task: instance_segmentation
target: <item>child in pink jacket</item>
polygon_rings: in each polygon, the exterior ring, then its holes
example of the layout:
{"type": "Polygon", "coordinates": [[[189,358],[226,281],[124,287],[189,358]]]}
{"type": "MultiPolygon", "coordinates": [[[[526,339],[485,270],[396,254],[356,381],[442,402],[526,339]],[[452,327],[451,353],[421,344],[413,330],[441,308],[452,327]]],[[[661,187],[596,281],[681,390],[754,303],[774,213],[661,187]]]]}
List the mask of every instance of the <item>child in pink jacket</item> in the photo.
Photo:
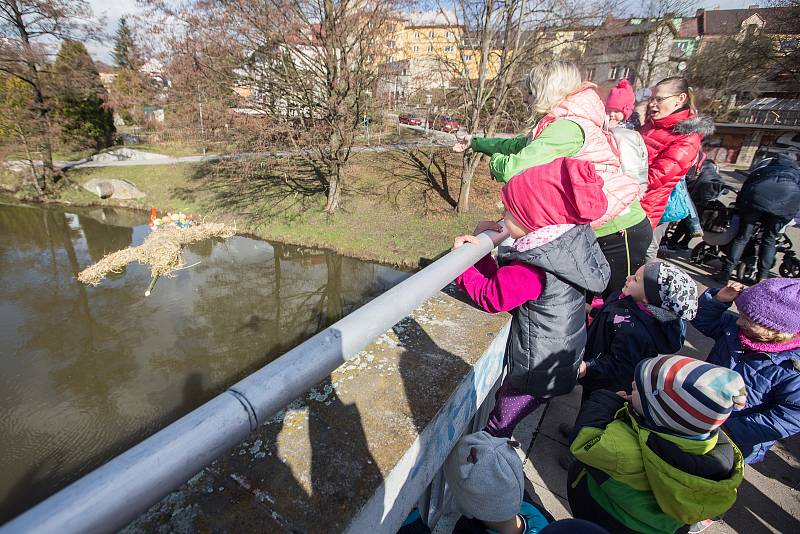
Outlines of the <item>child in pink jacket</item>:
{"type": "MultiPolygon", "coordinates": [[[[602,189],[602,182],[591,163],[571,158],[560,158],[550,163],[529,169],[512,178],[502,189],[506,228],[515,241],[511,247],[500,247],[496,263],[490,254],[456,278],[456,282],[477,304],[490,313],[511,311],[512,321],[505,355],[508,372],[496,396],[496,404],[485,430],[497,437],[510,437],[516,424],[548,398],[568,393],[574,387],[586,342],[585,299],[586,291],[601,292],[609,281],[610,269],[589,224],[607,210],[607,201],[602,189]]],[[[483,221],[476,229],[477,233],[487,230],[502,230],[497,223],[483,221]]],[[[455,239],[454,248],[478,241],[474,236],[461,236],[455,239]]]]}

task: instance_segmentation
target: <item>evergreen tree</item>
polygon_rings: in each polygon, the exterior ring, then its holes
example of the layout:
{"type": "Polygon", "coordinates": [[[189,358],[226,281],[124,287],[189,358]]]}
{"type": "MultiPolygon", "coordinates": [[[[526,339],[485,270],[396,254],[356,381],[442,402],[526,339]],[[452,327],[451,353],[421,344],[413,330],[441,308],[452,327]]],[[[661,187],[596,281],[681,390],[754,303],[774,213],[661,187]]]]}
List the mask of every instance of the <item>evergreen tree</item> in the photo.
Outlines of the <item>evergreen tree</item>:
{"type": "Polygon", "coordinates": [[[113,53],[114,60],[117,66],[124,69],[130,69],[134,70],[138,68],[138,53],[131,29],[128,25],[125,17],[121,17],[119,23],[116,33],[115,38],[113,53]]]}
{"type": "Polygon", "coordinates": [[[113,113],[105,104],[105,90],[101,84],[98,72],[83,43],[77,41],[65,40],[62,44],[53,68],[52,82],[55,99],[54,109],[57,122],[65,141],[72,145],[101,148],[112,145],[115,130],[113,122],[113,113]]]}

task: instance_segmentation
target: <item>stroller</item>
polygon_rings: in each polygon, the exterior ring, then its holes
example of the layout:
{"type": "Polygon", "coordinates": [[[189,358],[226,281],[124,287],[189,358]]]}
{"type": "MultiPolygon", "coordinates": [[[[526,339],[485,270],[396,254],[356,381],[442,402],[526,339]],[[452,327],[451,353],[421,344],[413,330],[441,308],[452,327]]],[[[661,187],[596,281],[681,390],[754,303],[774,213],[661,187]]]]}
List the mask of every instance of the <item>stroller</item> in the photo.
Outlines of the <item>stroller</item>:
{"type": "MultiPolygon", "coordinates": [[[[739,231],[739,217],[734,206],[726,206],[718,200],[713,200],[707,204],[700,215],[701,225],[704,231],[703,241],[696,245],[691,251],[690,260],[694,264],[707,266],[713,260],[719,260],[723,253],[728,254],[729,245],[739,231]]],[[[737,280],[743,283],[755,283],[756,271],[757,253],[763,230],[757,224],[752,237],[746,245],[739,263],[736,267],[733,274],[737,280]]],[[[783,258],[779,270],[780,276],[792,278],[800,277],[800,260],[793,249],[793,244],[786,233],[782,232],[776,240],[776,258],[778,253],[783,253],[783,258]]],[[[722,194],[729,192],[739,193],[738,191],[726,185],[722,194]]]]}

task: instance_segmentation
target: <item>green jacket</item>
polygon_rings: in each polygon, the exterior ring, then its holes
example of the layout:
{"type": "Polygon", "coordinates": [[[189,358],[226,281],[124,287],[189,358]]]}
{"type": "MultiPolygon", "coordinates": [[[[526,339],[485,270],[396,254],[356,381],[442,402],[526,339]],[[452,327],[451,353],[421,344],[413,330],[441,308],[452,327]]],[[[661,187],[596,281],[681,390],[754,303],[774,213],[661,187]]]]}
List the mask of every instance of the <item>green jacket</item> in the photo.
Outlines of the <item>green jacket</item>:
{"type": "Polygon", "coordinates": [[[613,518],[632,530],[650,533],[672,533],[683,526],[716,516],[728,510],[735,503],[738,487],[743,479],[744,462],[740,452],[724,433],[716,432],[706,439],[694,440],[643,427],[629,405],[613,392],[600,390],[593,393],[582,406],[576,423],[575,436],[570,449],[585,468],[571,484],[575,486],[586,475],[589,494],[613,518]]]}
{"type": "MultiPolygon", "coordinates": [[[[492,138],[472,137],[471,148],[475,151],[492,156],[489,167],[492,175],[497,181],[506,183],[514,176],[531,167],[548,163],[560,157],[575,157],[584,145],[584,131],[578,124],[568,119],[560,119],[547,126],[533,142],[528,136],[519,136],[511,138],[492,138]]],[[[645,219],[646,215],[637,200],[624,212],[595,230],[596,237],[600,238],[633,226],[645,219]]]]}
{"type": "Polygon", "coordinates": [[[497,181],[508,182],[512,177],[529,168],[548,163],[560,157],[572,157],[578,154],[584,143],[584,132],[578,124],[570,120],[557,120],[545,128],[537,138],[532,141],[526,136],[519,136],[511,138],[490,138],[472,137],[471,148],[475,151],[491,156],[490,165],[491,174],[497,181]]]}

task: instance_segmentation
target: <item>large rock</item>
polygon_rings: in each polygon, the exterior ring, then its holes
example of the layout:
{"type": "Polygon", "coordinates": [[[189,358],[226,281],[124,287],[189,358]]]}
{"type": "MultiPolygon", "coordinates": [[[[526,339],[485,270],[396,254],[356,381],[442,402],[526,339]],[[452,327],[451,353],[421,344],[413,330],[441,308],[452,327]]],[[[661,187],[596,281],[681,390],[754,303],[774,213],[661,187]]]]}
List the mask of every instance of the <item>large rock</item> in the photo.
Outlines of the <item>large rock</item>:
{"type": "Polygon", "coordinates": [[[147,196],[133,184],[127,180],[111,179],[99,179],[93,178],[83,184],[83,188],[95,194],[104,199],[109,198],[124,200],[129,199],[141,198],[147,196]]]}

